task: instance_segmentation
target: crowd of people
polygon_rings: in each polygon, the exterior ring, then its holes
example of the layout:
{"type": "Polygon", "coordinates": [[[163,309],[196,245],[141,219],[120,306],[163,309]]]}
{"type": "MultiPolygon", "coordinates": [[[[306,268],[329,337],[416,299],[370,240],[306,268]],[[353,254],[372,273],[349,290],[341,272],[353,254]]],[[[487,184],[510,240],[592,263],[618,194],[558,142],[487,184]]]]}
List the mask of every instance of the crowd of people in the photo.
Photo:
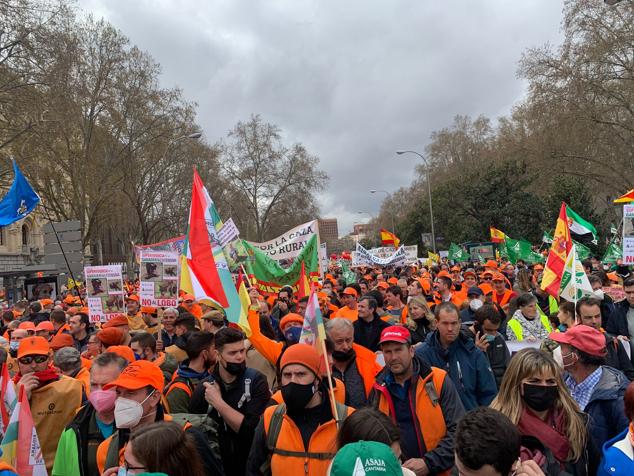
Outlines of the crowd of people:
{"type": "MultiPolygon", "coordinates": [[[[634,474],[634,370],[631,345],[634,340],[634,278],[624,266],[610,274],[597,259],[583,262],[595,293],[573,303],[554,298],[540,289],[543,266],[499,261],[450,265],[360,268],[353,283],[344,279],[341,270],[334,268],[314,285],[327,334],[324,349],[300,342],[308,300],[287,286],[267,297],[251,286],[247,330],[227,321],[223,311],[183,293],[178,308],[141,307],[134,283],[126,282],[126,314],[102,323],[92,323],[80,292],[66,290],[58,299],[15,303],[2,314],[0,360],[19,389],[28,399],[48,475],[125,475],[159,473],[170,475],[409,475],[617,475],[634,474]]],[[[11,467],[0,465],[0,474],[14,474],[11,467]]]]}

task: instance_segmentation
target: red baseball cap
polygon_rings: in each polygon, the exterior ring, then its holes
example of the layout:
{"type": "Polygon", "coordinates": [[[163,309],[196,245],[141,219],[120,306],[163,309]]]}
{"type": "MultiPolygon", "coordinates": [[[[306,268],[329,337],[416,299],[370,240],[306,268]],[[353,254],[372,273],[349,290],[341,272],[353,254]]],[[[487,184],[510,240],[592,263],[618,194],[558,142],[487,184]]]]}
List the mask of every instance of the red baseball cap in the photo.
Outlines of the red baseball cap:
{"type": "Polygon", "coordinates": [[[553,341],[569,345],[588,354],[599,357],[604,357],[606,354],[606,341],[604,336],[599,330],[586,325],[580,324],[572,327],[565,332],[552,332],[549,336],[553,341]]]}
{"type": "Polygon", "coordinates": [[[379,345],[388,342],[406,343],[410,343],[410,333],[408,329],[402,326],[391,326],[384,329],[381,334],[379,345]]]}

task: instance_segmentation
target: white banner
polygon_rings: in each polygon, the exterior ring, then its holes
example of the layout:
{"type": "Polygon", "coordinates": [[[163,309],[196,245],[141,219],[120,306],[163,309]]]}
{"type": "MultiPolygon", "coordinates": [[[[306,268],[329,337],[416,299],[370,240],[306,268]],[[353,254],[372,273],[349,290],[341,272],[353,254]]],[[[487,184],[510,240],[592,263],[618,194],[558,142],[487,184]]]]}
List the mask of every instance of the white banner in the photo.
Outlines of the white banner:
{"type": "Polygon", "coordinates": [[[224,222],[222,227],[218,233],[218,238],[220,246],[223,247],[232,240],[236,239],[239,235],[239,231],[231,218],[224,222]]]}
{"type": "Polygon", "coordinates": [[[622,239],[623,247],[623,263],[626,265],[634,264],[634,204],[624,204],[623,209],[623,241],[622,239]]]}
{"type": "Polygon", "coordinates": [[[250,242],[251,245],[257,247],[271,258],[277,261],[283,261],[287,260],[291,262],[301,251],[311,237],[318,234],[318,221],[314,220],[298,226],[292,229],[272,240],[260,243],[250,242]]]}
{"type": "MultiPolygon", "coordinates": [[[[380,260],[384,260],[388,258],[394,254],[396,250],[392,247],[381,247],[368,250],[364,248],[364,250],[375,258],[380,260]]],[[[417,262],[418,245],[410,245],[408,246],[400,246],[404,249],[405,257],[405,264],[411,264],[417,262]]],[[[356,252],[352,252],[352,265],[355,266],[355,258],[356,252]]]]}
{"type": "Polygon", "coordinates": [[[122,269],[121,265],[108,265],[106,266],[89,266],[84,268],[84,272],[86,287],[88,308],[91,322],[106,322],[116,316],[123,315],[124,311],[124,295],[122,277],[122,269]]]}
{"type": "Polygon", "coordinates": [[[356,251],[352,257],[352,266],[373,266],[377,265],[382,266],[404,266],[407,262],[407,258],[404,246],[400,246],[397,250],[392,249],[392,254],[382,257],[376,256],[357,242],[356,251]]]}
{"type": "Polygon", "coordinates": [[[163,251],[141,250],[140,257],[140,295],[141,306],[168,307],[176,307],[178,304],[178,266],[179,256],[177,252],[163,251]]]}

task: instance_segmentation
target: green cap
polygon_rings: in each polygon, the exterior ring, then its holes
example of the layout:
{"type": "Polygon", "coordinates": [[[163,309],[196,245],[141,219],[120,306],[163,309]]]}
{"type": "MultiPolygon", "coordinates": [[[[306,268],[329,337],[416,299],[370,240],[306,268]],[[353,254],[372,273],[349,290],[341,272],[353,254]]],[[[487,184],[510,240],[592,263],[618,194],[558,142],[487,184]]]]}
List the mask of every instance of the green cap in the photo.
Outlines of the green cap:
{"type": "Polygon", "coordinates": [[[402,469],[394,453],[390,447],[382,443],[371,441],[361,441],[353,443],[347,444],[338,451],[332,463],[329,474],[331,476],[364,476],[379,475],[383,476],[392,475],[402,475],[402,469]]]}

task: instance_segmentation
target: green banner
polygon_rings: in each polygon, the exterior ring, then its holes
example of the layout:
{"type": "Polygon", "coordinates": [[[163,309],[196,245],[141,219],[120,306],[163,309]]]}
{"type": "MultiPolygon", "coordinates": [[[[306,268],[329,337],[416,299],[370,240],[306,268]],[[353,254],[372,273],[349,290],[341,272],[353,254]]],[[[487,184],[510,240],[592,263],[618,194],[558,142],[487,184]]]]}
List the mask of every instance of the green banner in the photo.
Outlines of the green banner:
{"type": "MultiPolygon", "coordinates": [[[[518,260],[522,260],[528,264],[544,263],[544,259],[542,255],[532,250],[532,246],[530,242],[523,240],[517,240],[507,237],[505,241],[505,253],[512,264],[516,264],[518,260]]],[[[504,256],[501,248],[500,250],[501,256],[504,256]]]]}
{"type": "Polygon", "coordinates": [[[573,240],[572,240],[575,245],[577,250],[577,254],[578,258],[582,261],[588,258],[589,258],[592,253],[590,249],[586,246],[580,243],[573,240]]]}
{"type": "Polygon", "coordinates": [[[612,241],[608,247],[602,259],[602,262],[607,263],[616,263],[617,260],[622,258],[622,248],[614,243],[612,241]]]}
{"type": "Polygon", "coordinates": [[[251,258],[245,263],[245,267],[250,279],[252,285],[255,285],[260,292],[266,295],[277,293],[282,286],[291,286],[296,292],[301,272],[301,265],[304,261],[306,275],[310,282],[309,275],[318,276],[319,271],[318,246],[317,236],[315,235],[308,240],[298,256],[294,260],[292,264],[286,269],[282,268],[277,261],[273,260],[257,248],[245,241],[244,244],[251,258]]]}
{"type": "Polygon", "coordinates": [[[357,278],[355,273],[349,269],[349,260],[339,259],[338,263],[342,270],[343,278],[345,279],[346,285],[352,284],[352,283],[356,282],[357,278]]]}
{"type": "Polygon", "coordinates": [[[469,254],[461,247],[451,242],[448,252],[448,259],[457,262],[464,262],[469,261],[469,254]]]}

